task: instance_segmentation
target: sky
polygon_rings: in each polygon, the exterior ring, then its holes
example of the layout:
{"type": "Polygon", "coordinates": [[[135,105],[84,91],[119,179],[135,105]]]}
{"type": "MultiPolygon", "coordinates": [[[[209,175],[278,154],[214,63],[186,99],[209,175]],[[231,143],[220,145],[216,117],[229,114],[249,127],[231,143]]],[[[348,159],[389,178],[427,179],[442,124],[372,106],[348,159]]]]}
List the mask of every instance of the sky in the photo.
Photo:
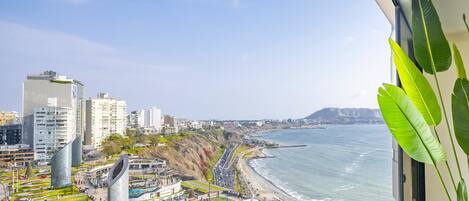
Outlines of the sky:
{"type": "Polygon", "coordinates": [[[390,80],[390,51],[386,42],[392,28],[373,0],[148,0],[39,0],[35,1],[0,1],[0,84],[2,91],[0,99],[0,110],[22,111],[22,84],[27,74],[37,74],[47,70],[52,70],[85,83],[85,97],[94,97],[99,91],[106,91],[113,97],[127,101],[128,111],[155,106],[161,108],[163,113],[191,119],[270,119],[301,118],[323,107],[364,107],[377,108],[376,91],[380,84],[390,80]]]}

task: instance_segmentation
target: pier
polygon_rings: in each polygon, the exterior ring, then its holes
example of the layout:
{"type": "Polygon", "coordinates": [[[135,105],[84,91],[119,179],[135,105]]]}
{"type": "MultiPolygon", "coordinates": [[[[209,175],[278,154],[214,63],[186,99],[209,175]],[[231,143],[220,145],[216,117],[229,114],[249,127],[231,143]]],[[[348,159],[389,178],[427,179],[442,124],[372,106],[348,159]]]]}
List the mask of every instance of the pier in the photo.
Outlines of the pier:
{"type": "Polygon", "coordinates": [[[301,144],[297,145],[269,145],[264,148],[290,148],[300,147],[304,147],[308,146],[304,144],[301,144]]]}

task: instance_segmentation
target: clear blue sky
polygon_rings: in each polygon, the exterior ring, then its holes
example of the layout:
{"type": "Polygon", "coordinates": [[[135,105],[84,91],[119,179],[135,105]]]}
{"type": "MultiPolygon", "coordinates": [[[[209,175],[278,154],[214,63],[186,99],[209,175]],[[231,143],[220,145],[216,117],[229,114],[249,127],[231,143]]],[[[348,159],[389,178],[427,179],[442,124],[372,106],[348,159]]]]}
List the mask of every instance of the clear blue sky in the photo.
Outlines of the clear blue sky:
{"type": "Polygon", "coordinates": [[[0,99],[0,110],[12,110],[21,111],[22,82],[27,74],[38,73],[50,69],[81,81],[85,84],[87,97],[94,96],[99,91],[107,91],[114,97],[126,100],[130,110],[157,105],[166,114],[170,113],[184,118],[203,119],[213,118],[222,119],[298,118],[324,107],[377,107],[375,92],[381,83],[389,81],[390,52],[386,42],[391,27],[373,0],[274,0],[140,0],[136,1],[100,0],[41,0],[35,1],[0,1],[0,59],[2,95],[0,99]]]}

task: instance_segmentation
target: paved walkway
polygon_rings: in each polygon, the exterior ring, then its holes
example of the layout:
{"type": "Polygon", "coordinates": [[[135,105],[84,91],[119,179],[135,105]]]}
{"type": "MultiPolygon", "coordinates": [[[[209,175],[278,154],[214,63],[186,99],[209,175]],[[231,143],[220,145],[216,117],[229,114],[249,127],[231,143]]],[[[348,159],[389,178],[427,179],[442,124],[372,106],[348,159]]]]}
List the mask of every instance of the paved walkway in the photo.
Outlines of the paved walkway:
{"type": "Polygon", "coordinates": [[[75,181],[77,182],[76,186],[80,189],[86,190],[85,191],[85,192],[92,200],[99,201],[105,201],[107,198],[107,188],[96,188],[86,179],[84,175],[86,173],[82,172],[78,172],[75,176],[75,181]]]}

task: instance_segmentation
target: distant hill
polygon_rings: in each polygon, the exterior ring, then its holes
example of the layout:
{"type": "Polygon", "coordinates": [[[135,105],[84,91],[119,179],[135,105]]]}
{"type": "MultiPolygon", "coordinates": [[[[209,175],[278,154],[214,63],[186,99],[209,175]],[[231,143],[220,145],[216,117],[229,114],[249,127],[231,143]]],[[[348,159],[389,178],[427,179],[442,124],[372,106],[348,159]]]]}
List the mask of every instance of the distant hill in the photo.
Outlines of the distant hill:
{"type": "Polygon", "coordinates": [[[324,108],[304,118],[311,122],[325,124],[371,124],[384,123],[379,109],[359,108],[324,108]]]}

